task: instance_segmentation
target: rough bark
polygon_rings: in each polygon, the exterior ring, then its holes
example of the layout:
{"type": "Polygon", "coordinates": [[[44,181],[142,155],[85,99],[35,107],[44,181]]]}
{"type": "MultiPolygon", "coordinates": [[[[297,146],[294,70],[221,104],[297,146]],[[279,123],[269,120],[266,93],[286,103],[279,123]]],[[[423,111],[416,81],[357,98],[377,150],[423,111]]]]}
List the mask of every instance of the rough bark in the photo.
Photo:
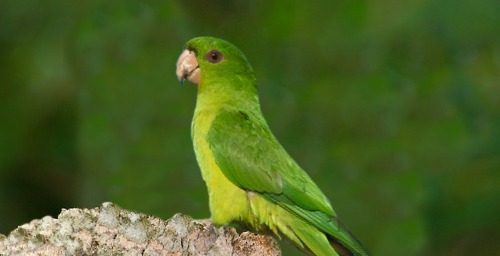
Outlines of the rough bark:
{"type": "Polygon", "coordinates": [[[151,216],[125,210],[111,203],[104,203],[101,207],[90,209],[63,209],[57,219],[48,216],[21,226],[11,232],[8,236],[0,235],[0,255],[281,255],[278,244],[272,237],[245,232],[239,235],[233,227],[216,227],[209,221],[194,220],[189,216],[177,214],[167,221],[151,216]]]}

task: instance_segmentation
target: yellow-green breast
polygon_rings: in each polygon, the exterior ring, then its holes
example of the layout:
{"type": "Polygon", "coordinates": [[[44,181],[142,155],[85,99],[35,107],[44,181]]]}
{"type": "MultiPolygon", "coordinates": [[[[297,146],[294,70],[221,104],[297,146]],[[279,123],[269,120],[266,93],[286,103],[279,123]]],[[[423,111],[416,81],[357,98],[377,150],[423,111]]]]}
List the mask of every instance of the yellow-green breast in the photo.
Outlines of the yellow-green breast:
{"type": "Polygon", "coordinates": [[[249,212],[246,195],[246,191],[241,189],[228,180],[217,165],[206,139],[207,134],[212,122],[220,108],[213,105],[206,105],[202,108],[197,104],[192,124],[192,136],[196,157],[199,164],[203,178],[205,181],[208,189],[210,209],[212,216],[212,221],[216,224],[227,224],[234,220],[246,220],[249,212]]]}
{"type": "MultiPolygon", "coordinates": [[[[243,190],[227,179],[224,174],[216,163],[214,156],[207,141],[207,135],[212,124],[217,115],[223,108],[231,108],[220,101],[217,97],[207,97],[203,92],[200,87],[195,111],[192,123],[192,139],[197,160],[201,170],[202,176],[207,186],[209,197],[209,203],[212,216],[212,220],[215,224],[222,225],[235,221],[241,221],[251,226],[256,230],[269,229],[278,235],[282,232],[283,227],[289,223],[289,218],[295,218],[279,206],[267,200],[258,193],[243,190]]],[[[287,234],[288,238],[294,234],[287,234]]]]}

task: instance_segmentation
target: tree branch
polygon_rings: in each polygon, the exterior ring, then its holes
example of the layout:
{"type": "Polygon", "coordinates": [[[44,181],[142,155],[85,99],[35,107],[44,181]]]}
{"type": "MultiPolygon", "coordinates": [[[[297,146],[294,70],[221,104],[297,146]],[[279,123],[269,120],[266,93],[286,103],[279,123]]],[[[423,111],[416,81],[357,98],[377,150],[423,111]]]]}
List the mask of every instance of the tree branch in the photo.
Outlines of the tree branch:
{"type": "Polygon", "coordinates": [[[278,243],[272,237],[245,232],[239,235],[233,227],[217,227],[207,220],[194,220],[190,217],[182,214],[177,214],[167,221],[151,216],[125,210],[111,203],[103,203],[100,208],[86,209],[63,209],[57,219],[47,216],[41,219],[34,220],[15,229],[7,237],[0,234],[0,255],[144,255],[281,255],[278,243]]]}

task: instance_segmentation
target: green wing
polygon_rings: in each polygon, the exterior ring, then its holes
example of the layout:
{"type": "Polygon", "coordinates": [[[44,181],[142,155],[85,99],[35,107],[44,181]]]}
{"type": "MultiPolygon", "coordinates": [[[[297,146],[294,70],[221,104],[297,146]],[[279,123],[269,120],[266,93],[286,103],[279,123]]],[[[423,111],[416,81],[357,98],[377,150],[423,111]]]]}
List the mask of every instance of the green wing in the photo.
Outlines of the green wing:
{"type": "Polygon", "coordinates": [[[316,185],[310,178],[286,152],[272,134],[263,119],[256,115],[249,112],[237,111],[221,111],[214,120],[208,134],[207,139],[216,161],[225,176],[232,182],[244,189],[264,193],[268,193],[276,200],[289,200],[304,209],[311,211],[320,211],[332,216],[336,216],[327,199],[316,185]]]}
{"type": "Polygon", "coordinates": [[[335,213],[324,195],[317,186],[288,154],[274,137],[260,114],[254,114],[250,112],[236,111],[230,111],[226,110],[219,113],[214,120],[208,133],[207,140],[217,163],[224,174],[230,181],[243,189],[261,193],[264,197],[305,220],[324,232],[339,240],[352,251],[363,252],[362,246],[337,218],[335,213]]]}

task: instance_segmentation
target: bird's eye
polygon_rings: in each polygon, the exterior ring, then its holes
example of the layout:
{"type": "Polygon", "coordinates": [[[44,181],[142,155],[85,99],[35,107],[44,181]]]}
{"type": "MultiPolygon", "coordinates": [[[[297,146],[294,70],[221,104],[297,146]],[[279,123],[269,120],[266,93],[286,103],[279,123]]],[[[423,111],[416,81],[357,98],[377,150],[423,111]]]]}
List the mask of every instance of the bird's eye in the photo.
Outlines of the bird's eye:
{"type": "Polygon", "coordinates": [[[206,58],[209,62],[214,63],[218,63],[223,60],[223,56],[219,51],[215,50],[211,50],[206,56],[206,58]]]}

